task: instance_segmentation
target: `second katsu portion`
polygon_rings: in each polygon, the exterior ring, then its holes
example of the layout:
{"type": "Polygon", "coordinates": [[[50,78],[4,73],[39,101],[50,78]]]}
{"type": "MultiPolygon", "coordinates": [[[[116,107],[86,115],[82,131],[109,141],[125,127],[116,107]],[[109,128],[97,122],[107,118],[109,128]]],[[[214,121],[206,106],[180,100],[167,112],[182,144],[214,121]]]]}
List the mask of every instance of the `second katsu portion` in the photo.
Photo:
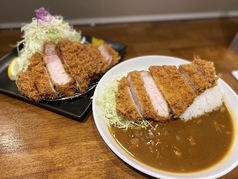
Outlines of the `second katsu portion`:
{"type": "MultiPolygon", "coordinates": [[[[132,71],[127,74],[127,76],[118,81],[118,90],[115,95],[116,99],[116,108],[118,115],[122,116],[123,118],[132,120],[151,119],[163,122],[173,118],[180,118],[195,101],[197,102],[201,97],[209,89],[213,89],[216,91],[217,82],[218,78],[213,63],[205,60],[195,59],[192,63],[175,66],[164,65],[160,66],[150,66],[147,71],[132,71]]],[[[212,110],[218,109],[222,102],[222,94],[219,92],[219,102],[213,105],[212,110]]]]}
{"type": "Polygon", "coordinates": [[[109,45],[103,44],[104,47],[100,47],[90,44],[83,44],[79,42],[72,42],[66,39],[63,39],[57,43],[53,42],[47,42],[44,44],[42,53],[37,52],[28,59],[30,63],[26,71],[20,73],[16,82],[18,89],[22,95],[27,96],[30,100],[39,101],[47,99],[56,99],[62,97],[74,97],[78,92],[83,93],[87,91],[91,82],[101,76],[114,65],[119,62],[120,58],[119,54],[109,45]],[[103,48],[103,51],[99,50],[103,48]]]}

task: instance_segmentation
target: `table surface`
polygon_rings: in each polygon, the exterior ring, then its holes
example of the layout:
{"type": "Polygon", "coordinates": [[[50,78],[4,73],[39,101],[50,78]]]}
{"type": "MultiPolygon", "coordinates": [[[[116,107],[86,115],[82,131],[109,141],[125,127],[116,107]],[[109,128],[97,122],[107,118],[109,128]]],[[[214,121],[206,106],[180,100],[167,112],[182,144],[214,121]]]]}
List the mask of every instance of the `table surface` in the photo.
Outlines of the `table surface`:
{"type": "MultiPolygon", "coordinates": [[[[91,110],[86,116],[83,123],[14,98],[0,92],[0,178],[99,178],[148,178],[150,177],[133,168],[124,162],[113,153],[103,140],[96,127],[91,110]]],[[[98,37],[112,41],[126,44],[127,48],[123,56],[122,61],[135,57],[145,55],[167,55],[186,59],[191,61],[195,55],[207,60],[214,61],[215,66],[222,79],[238,94],[238,82],[231,74],[231,70],[238,70],[238,57],[233,47],[229,48],[232,41],[238,31],[238,18],[226,18],[224,19],[210,19],[162,22],[149,22],[118,24],[87,26],[75,26],[76,29],[80,29],[86,35],[98,37]]],[[[0,58],[13,49],[12,45],[21,40],[22,33],[20,29],[4,29],[0,31],[0,58]]],[[[236,168],[221,178],[236,178],[238,175],[238,166],[236,168]]]]}

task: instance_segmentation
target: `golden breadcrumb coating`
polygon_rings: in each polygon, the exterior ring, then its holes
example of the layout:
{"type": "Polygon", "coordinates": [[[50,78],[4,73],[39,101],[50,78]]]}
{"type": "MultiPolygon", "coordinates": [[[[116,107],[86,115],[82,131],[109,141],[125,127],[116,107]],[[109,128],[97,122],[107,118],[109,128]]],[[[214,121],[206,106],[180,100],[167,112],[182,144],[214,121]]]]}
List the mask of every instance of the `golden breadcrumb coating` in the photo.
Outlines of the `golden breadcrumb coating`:
{"type": "Polygon", "coordinates": [[[32,77],[32,73],[31,71],[27,71],[25,72],[21,72],[18,76],[18,80],[16,81],[19,92],[24,96],[25,96],[32,100],[36,101],[40,101],[41,99],[39,95],[39,93],[35,85],[34,80],[32,77]]]}
{"type": "Polygon", "coordinates": [[[142,115],[139,113],[133,100],[132,96],[130,92],[128,80],[127,81],[126,77],[124,77],[118,81],[118,90],[115,95],[116,99],[116,109],[118,114],[126,119],[131,120],[139,120],[143,119],[142,115]]]}
{"type": "Polygon", "coordinates": [[[43,61],[43,57],[40,53],[36,52],[29,60],[30,64],[27,69],[29,71],[31,71],[33,80],[38,91],[39,95],[41,99],[48,99],[46,98],[53,99],[58,98],[58,94],[55,90],[49,78],[47,71],[45,67],[45,63],[43,61]]]}
{"type": "MultiPolygon", "coordinates": [[[[55,99],[64,96],[75,96],[75,94],[79,92],[83,93],[87,91],[89,86],[90,82],[99,78],[111,67],[108,63],[103,57],[97,46],[90,44],[82,44],[79,42],[72,42],[66,39],[62,39],[59,43],[51,42],[45,42],[43,46],[43,50],[42,54],[37,52],[28,59],[30,63],[26,71],[20,73],[16,82],[19,90],[21,94],[33,100],[38,101],[46,99],[55,99]]],[[[105,45],[107,52],[111,55],[113,64],[117,64],[120,58],[117,52],[109,45],[105,45]]]]}
{"type": "Polygon", "coordinates": [[[173,112],[174,117],[176,118],[180,116],[192,103],[196,96],[195,92],[185,79],[183,77],[179,71],[176,66],[169,66],[163,65],[165,66],[150,66],[149,69],[158,87],[163,94],[165,98],[169,104],[173,112]]]}
{"type": "Polygon", "coordinates": [[[50,80],[43,62],[41,62],[32,68],[32,72],[34,75],[35,80],[35,84],[38,90],[40,98],[43,99],[54,99],[58,98],[59,94],[60,93],[56,92],[53,86],[53,85],[50,80]]]}
{"type": "Polygon", "coordinates": [[[85,49],[84,46],[86,44],[82,44],[76,41],[72,43],[72,47],[70,48],[73,48],[75,53],[75,56],[79,64],[81,64],[84,68],[84,69],[89,76],[90,77],[94,76],[95,72],[96,74],[97,67],[94,61],[90,59],[90,57],[88,53],[85,49]]]}
{"type": "Polygon", "coordinates": [[[22,72],[18,75],[18,79],[16,82],[19,91],[23,96],[27,96],[30,99],[36,101],[40,101],[41,99],[39,95],[39,92],[35,84],[35,81],[34,74],[32,74],[32,69],[34,66],[32,65],[37,65],[42,59],[42,58],[41,54],[37,52],[38,53],[33,54],[33,56],[32,57],[28,59],[30,63],[29,68],[27,68],[26,72],[22,72]]]}
{"type": "Polygon", "coordinates": [[[197,95],[201,94],[202,93],[208,88],[209,88],[210,84],[208,82],[204,77],[197,69],[193,63],[189,63],[189,64],[180,65],[179,67],[180,73],[184,75],[185,78],[189,83],[195,91],[197,95]]]}
{"type": "Polygon", "coordinates": [[[136,102],[139,103],[140,108],[142,112],[143,117],[147,119],[154,119],[159,120],[158,117],[158,115],[154,108],[149,95],[148,94],[144,86],[144,83],[142,79],[139,71],[133,71],[129,73],[127,79],[129,80],[130,86],[131,91],[135,91],[136,98],[134,98],[134,101],[138,101],[136,102]]]}
{"type": "Polygon", "coordinates": [[[113,49],[111,44],[101,44],[108,53],[112,58],[112,60],[110,66],[111,67],[118,63],[120,61],[121,57],[120,57],[118,52],[113,49]]]}
{"type": "Polygon", "coordinates": [[[95,78],[96,78],[104,74],[109,68],[108,62],[102,57],[100,52],[97,47],[98,46],[96,46],[92,44],[85,44],[84,46],[86,50],[91,58],[96,64],[96,71],[94,79],[95,78]]]}
{"type": "MultiPolygon", "coordinates": [[[[77,88],[75,80],[71,77],[69,73],[66,65],[64,65],[64,62],[61,57],[57,44],[54,42],[45,42],[43,46],[43,58],[46,58],[47,56],[56,55],[57,59],[59,59],[60,63],[63,67],[62,71],[54,71],[55,75],[59,75],[59,73],[63,73],[63,75],[67,75],[67,81],[61,84],[58,83],[52,79],[51,82],[53,83],[56,90],[57,91],[59,92],[59,95],[69,96],[73,96],[76,94],[76,90],[77,88]],[[51,47],[55,47],[52,49],[50,49],[50,53],[52,54],[46,54],[47,51],[49,51],[49,46],[51,47]]],[[[48,70],[48,74],[50,74],[49,68],[48,70]]],[[[46,67],[47,70],[47,64],[45,61],[46,67]]],[[[51,78],[52,78],[50,75],[48,76],[51,78]]]]}
{"type": "Polygon", "coordinates": [[[57,44],[59,44],[60,50],[63,56],[63,59],[69,70],[70,74],[76,81],[78,85],[80,93],[81,92],[86,92],[90,83],[90,75],[87,73],[86,68],[87,68],[84,63],[84,59],[85,54],[80,55],[81,51],[81,47],[75,43],[70,42],[69,40],[63,39],[57,44]],[[81,56],[83,59],[80,59],[81,56]]]}
{"type": "Polygon", "coordinates": [[[211,86],[211,87],[216,85],[217,83],[218,76],[216,76],[216,70],[213,62],[200,59],[201,58],[196,57],[196,59],[195,57],[192,63],[197,67],[197,68],[204,76],[210,84],[211,86]]]}

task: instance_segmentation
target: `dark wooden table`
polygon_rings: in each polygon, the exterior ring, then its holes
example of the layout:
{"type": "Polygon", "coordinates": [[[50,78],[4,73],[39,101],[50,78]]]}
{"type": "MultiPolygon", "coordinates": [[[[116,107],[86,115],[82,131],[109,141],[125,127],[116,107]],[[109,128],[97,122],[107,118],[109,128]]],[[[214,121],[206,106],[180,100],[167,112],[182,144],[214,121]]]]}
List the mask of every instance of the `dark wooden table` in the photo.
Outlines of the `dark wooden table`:
{"type": "MultiPolygon", "coordinates": [[[[82,122],[79,122],[20,100],[14,98],[0,92],[0,178],[105,178],[148,178],[150,177],[134,169],[118,158],[110,149],[102,139],[96,127],[91,110],[82,122]]],[[[238,69],[238,56],[228,48],[235,35],[238,30],[238,18],[229,18],[225,19],[215,19],[161,22],[155,22],[101,25],[91,26],[77,26],[84,34],[121,43],[126,44],[127,48],[122,60],[127,60],[133,57],[145,55],[167,55],[192,60],[195,54],[204,59],[214,61],[218,73],[222,74],[222,79],[232,87],[237,94],[238,92],[238,82],[231,74],[232,70],[238,69]]],[[[21,33],[20,29],[6,29],[0,31],[0,58],[13,49],[10,45],[14,44],[21,39],[21,33]]],[[[221,178],[236,178],[238,175],[238,166],[232,171],[221,178]]]]}

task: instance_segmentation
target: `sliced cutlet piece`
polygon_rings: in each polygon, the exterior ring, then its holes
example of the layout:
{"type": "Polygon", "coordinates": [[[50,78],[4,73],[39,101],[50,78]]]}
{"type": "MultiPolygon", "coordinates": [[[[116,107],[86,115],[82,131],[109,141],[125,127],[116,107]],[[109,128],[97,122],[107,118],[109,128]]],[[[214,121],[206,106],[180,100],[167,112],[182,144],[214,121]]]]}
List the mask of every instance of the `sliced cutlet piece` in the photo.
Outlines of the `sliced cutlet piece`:
{"type": "Polygon", "coordinates": [[[32,73],[32,78],[34,79],[36,87],[38,91],[39,95],[42,100],[45,99],[54,99],[58,98],[58,92],[56,92],[52,83],[45,67],[45,63],[43,61],[43,57],[40,53],[36,52],[36,53],[32,55],[33,56],[29,59],[30,65],[29,63],[28,69],[31,69],[32,73]]]}
{"type": "Polygon", "coordinates": [[[54,85],[56,90],[58,91],[60,95],[69,96],[74,96],[77,88],[76,89],[76,85],[75,81],[69,74],[64,66],[63,61],[61,60],[59,51],[55,42],[48,42],[44,44],[43,53],[44,57],[44,61],[46,65],[47,70],[51,80],[54,85]]]}
{"type": "Polygon", "coordinates": [[[42,100],[45,99],[57,99],[59,97],[59,93],[54,89],[54,86],[51,81],[47,71],[46,67],[45,67],[43,62],[42,62],[33,67],[34,73],[34,78],[36,79],[35,84],[38,90],[40,96],[42,100]]]}
{"type": "Polygon", "coordinates": [[[24,96],[25,96],[32,100],[37,101],[37,102],[41,100],[40,95],[39,97],[39,93],[34,82],[34,79],[32,77],[32,72],[27,70],[28,71],[19,73],[18,78],[18,80],[16,82],[19,92],[24,96]]]}
{"type": "Polygon", "coordinates": [[[96,64],[96,73],[94,77],[92,78],[96,78],[106,73],[106,72],[109,68],[110,67],[108,63],[102,56],[96,45],[90,44],[85,44],[84,46],[90,57],[96,64]]]}
{"type": "Polygon", "coordinates": [[[76,58],[79,64],[81,64],[82,67],[84,67],[84,69],[88,75],[90,77],[94,76],[96,72],[97,68],[97,66],[95,62],[90,58],[89,54],[84,47],[84,44],[83,44],[79,42],[75,41],[76,42],[72,42],[72,49],[73,47],[75,52],[76,58]]]}
{"type": "Polygon", "coordinates": [[[155,120],[163,122],[171,118],[170,113],[170,109],[168,106],[168,104],[160,90],[158,88],[154,80],[149,71],[141,71],[140,74],[144,83],[144,86],[148,95],[149,95],[150,99],[151,102],[154,110],[151,110],[151,118],[153,118],[155,120]]]}
{"type": "Polygon", "coordinates": [[[169,104],[175,118],[178,118],[192,103],[196,96],[195,92],[189,84],[183,77],[179,71],[176,66],[169,66],[163,65],[165,66],[150,66],[150,68],[149,69],[158,87],[162,93],[169,104]]]}
{"type": "Polygon", "coordinates": [[[197,95],[201,94],[202,93],[208,88],[209,88],[210,84],[208,82],[204,77],[197,69],[193,63],[188,63],[190,64],[184,64],[179,66],[179,70],[183,76],[188,82],[194,90],[197,95]]]}
{"type": "Polygon", "coordinates": [[[30,63],[28,66],[27,70],[25,72],[21,72],[18,76],[18,80],[16,82],[19,92],[24,96],[26,96],[30,99],[35,101],[39,101],[41,100],[38,89],[37,88],[35,84],[36,80],[34,77],[34,69],[33,71],[34,66],[35,66],[41,62],[42,62],[42,58],[41,54],[37,52],[37,53],[34,54],[28,59],[30,63]]]}
{"type": "Polygon", "coordinates": [[[133,71],[128,74],[127,78],[129,82],[130,91],[131,91],[133,99],[136,105],[137,105],[140,112],[145,119],[153,119],[158,120],[158,115],[155,109],[154,108],[151,100],[149,94],[148,94],[144,85],[144,82],[139,71],[133,71]]]}
{"type": "Polygon", "coordinates": [[[77,53],[80,53],[78,49],[74,46],[73,47],[73,43],[66,39],[62,39],[58,44],[63,57],[62,58],[64,62],[68,68],[69,71],[71,76],[74,78],[77,84],[78,90],[83,93],[86,92],[90,83],[90,77],[85,69],[84,65],[80,59],[78,59],[78,57],[77,53]]]}
{"type": "Polygon", "coordinates": [[[218,77],[216,75],[216,70],[213,62],[200,59],[201,58],[194,58],[193,62],[192,63],[196,66],[197,70],[201,73],[208,82],[209,84],[210,82],[210,87],[212,87],[216,85],[217,83],[218,77]]]}
{"type": "Polygon", "coordinates": [[[135,104],[131,93],[129,87],[129,83],[125,76],[123,78],[118,81],[118,90],[115,95],[116,99],[116,109],[118,114],[126,119],[131,120],[139,120],[143,119],[143,117],[140,112],[137,105],[135,104]]]}
{"type": "MultiPolygon", "coordinates": [[[[133,98],[133,100],[138,109],[140,114],[145,118],[146,118],[145,111],[144,113],[144,109],[146,106],[146,101],[148,101],[150,100],[149,96],[146,91],[143,85],[144,85],[143,81],[140,75],[139,71],[133,71],[129,73],[128,72],[127,78],[129,85],[130,90],[133,98]]],[[[152,107],[152,104],[151,105],[152,107]]]]}
{"type": "Polygon", "coordinates": [[[98,48],[103,58],[106,59],[106,60],[108,63],[110,67],[111,67],[118,63],[121,57],[119,56],[118,52],[115,51],[112,47],[112,45],[108,44],[102,44],[98,46],[98,48]]]}

